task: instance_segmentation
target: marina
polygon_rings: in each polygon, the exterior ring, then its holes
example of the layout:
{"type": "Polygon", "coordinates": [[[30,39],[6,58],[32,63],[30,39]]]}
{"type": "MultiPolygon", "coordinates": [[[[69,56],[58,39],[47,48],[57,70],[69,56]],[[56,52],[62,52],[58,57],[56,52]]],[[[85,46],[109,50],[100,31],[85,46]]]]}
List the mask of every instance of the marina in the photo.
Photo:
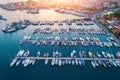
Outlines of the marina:
{"type": "Polygon", "coordinates": [[[36,55],[38,56],[36,57],[32,57],[31,58],[30,53],[29,51],[25,52],[25,50],[20,50],[17,54],[17,55],[12,61],[10,65],[11,68],[15,63],[17,67],[21,62],[23,66],[26,67],[30,64],[34,65],[37,61],[41,60],[45,60],[45,65],[49,64],[47,63],[51,61],[51,65],[54,66],[52,65],[57,65],[61,66],[66,64],[70,64],[74,65],[74,64],[78,65],[79,63],[80,67],[82,63],[84,66],[86,62],[87,65],[88,62],[86,61],[90,61],[92,66],[95,68],[101,66],[102,64],[105,68],[114,66],[115,67],[120,67],[120,57],[119,59],[120,52],[117,52],[115,57],[115,55],[102,51],[101,53],[96,52],[98,53],[96,54],[91,53],[93,52],[89,52],[88,55],[84,53],[84,51],[79,52],[79,56],[80,57],[76,56],[78,53],[74,50],[70,53],[71,57],[62,57],[62,53],[60,53],[57,51],[52,53],[53,55],[53,57],[51,57],[50,58],[49,53],[45,53],[43,58],[42,56],[41,58],[40,51],[38,51],[36,55]],[[83,62],[84,60],[84,64],[83,62]]]}
{"type": "MultiPolygon", "coordinates": [[[[109,9],[107,11],[106,9],[101,11],[100,9],[94,12],[94,10],[86,10],[82,9],[78,9],[75,5],[68,7],[62,4],[54,2],[50,2],[48,3],[44,1],[53,1],[51,0],[46,0],[40,1],[41,5],[35,1],[32,5],[31,0],[17,0],[5,0],[0,2],[0,8],[0,54],[0,80],[37,80],[41,79],[46,80],[57,80],[55,79],[62,80],[66,79],[69,80],[90,80],[88,79],[94,80],[98,79],[105,80],[112,80],[110,79],[118,80],[120,72],[120,40],[107,29],[106,25],[102,24],[98,19],[97,15],[99,15],[103,13],[110,12],[109,9]],[[50,4],[49,6],[42,3],[50,4]],[[39,5],[34,5],[37,3],[39,5]]],[[[87,0],[90,6],[91,5],[89,2],[92,0],[87,0]]],[[[64,4],[67,0],[63,1],[64,4]]],[[[77,3],[78,0],[74,1],[77,3]]],[[[102,6],[102,4],[99,5],[102,6]]],[[[100,20],[103,21],[105,20],[100,20]]]]}

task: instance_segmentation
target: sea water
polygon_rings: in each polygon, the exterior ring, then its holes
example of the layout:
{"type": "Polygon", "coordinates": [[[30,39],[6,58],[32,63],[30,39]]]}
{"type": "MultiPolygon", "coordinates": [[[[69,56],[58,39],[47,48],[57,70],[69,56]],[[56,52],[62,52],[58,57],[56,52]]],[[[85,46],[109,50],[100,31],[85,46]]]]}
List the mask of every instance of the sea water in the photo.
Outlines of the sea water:
{"type": "MultiPolygon", "coordinates": [[[[96,46],[92,46],[90,45],[86,47],[84,47],[79,44],[75,47],[66,46],[55,46],[51,47],[49,43],[47,46],[41,45],[39,47],[37,46],[32,46],[32,44],[28,43],[26,45],[26,43],[21,46],[20,47],[19,42],[23,37],[24,35],[28,35],[32,36],[32,38],[38,37],[43,40],[50,36],[60,36],[63,40],[65,37],[69,37],[67,38],[70,39],[73,37],[82,37],[84,38],[88,36],[89,37],[92,35],[79,35],[78,33],[66,34],[64,35],[56,33],[53,33],[49,35],[38,34],[32,35],[34,29],[38,28],[39,27],[45,27],[43,26],[28,26],[26,29],[17,31],[13,33],[2,33],[4,32],[0,31],[0,80],[43,80],[85,80],[83,79],[89,80],[87,79],[96,80],[118,80],[120,75],[120,69],[118,68],[113,67],[105,69],[104,67],[100,67],[96,69],[95,69],[91,66],[90,62],[86,62],[86,65],[84,66],[79,66],[65,65],[60,67],[58,66],[51,66],[50,61],[48,65],[44,65],[44,61],[37,61],[37,63],[33,66],[23,67],[22,65],[10,67],[10,63],[11,59],[15,57],[16,53],[21,49],[28,50],[30,50],[30,55],[35,56],[38,50],[41,52],[41,56],[42,55],[47,52],[49,52],[51,56],[53,51],[58,51],[64,54],[62,55],[65,56],[70,56],[70,52],[72,52],[72,50],[76,50],[77,52],[77,53],[82,50],[86,51],[86,53],[89,51],[96,52],[107,51],[114,54],[115,53],[120,50],[119,48],[115,48],[114,46],[110,48],[105,47],[103,48],[98,47],[96,46]]],[[[79,19],[82,17],[79,17],[67,14],[63,14],[55,12],[52,10],[42,10],[41,9],[40,14],[27,14],[26,11],[8,11],[1,9],[0,10],[0,15],[1,15],[6,18],[7,18],[7,21],[0,21],[0,29],[6,26],[5,25],[5,24],[20,20],[19,19],[19,18],[22,20],[27,19],[35,21],[40,20],[44,21],[51,20],[49,21],[62,20],[60,21],[67,19],[79,19]]],[[[107,36],[103,35],[94,35],[94,37],[98,37],[103,41],[105,41],[107,36]]],[[[98,25],[97,27],[96,25],[95,29],[99,29],[98,25]]],[[[60,27],[52,26],[54,28],[58,28],[60,27]]],[[[14,0],[9,0],[9,2],[12,1],[14,0]]],[[[1,3],[5,3],[3,2],[5,1],[0,2],[1,3]]],[[[5,2],[6,4],[7,2],[7,0],[5,2]]],[[[62,26],[65,27],[67,26],[62,26]]]]}

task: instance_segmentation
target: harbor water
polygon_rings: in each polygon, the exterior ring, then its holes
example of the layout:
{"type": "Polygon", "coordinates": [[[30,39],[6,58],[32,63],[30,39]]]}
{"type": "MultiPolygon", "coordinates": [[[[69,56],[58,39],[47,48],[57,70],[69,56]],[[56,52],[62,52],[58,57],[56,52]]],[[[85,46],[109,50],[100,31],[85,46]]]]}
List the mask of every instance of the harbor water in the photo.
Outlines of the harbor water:
{"type": "MultiPolygon", "coordinates": [[[[71,37],[83,37],[81,38],[90,37],[96,37],[100,38],[101,41],[105,42],[107,36],[105,35],[97,35],[97,34],[93,36],[94,35],[87,34],[85,35],[79,34],[76,32],[71,33],[73,34],[60,34],[56,32],[54,32],[51,34],[38,34],[40,33],[33,35],[33,33],[34,29],[39,28],[46,27],[46,26],[34,26],[31,25],[26,28],[22,30],[17,31],[13,33],[4,33],[0,30],[0,80],[45,80],[89,80],[87,79],[95,80],[99,79],[100,80],[119,80],[120,73],[120,69],[119,67],[117,68],[113,67],[109,68],[100,67],[95,69],[91,66],[90,62],[85,62],[88,63],[84,66],[71,65],[57,66],[51,66],[50,62],[48,65],[44,65],[44,61],[39,61],[33,66],[23,67],[22,65],[10,67],[10,62],[12,58],[14,58],[17,53],[20,49],[29,50],[32,57],[33,56],[38,52],[36,51],[40,51],[42,55],[47,52],[49,52],[51,56],[53,51],[57,51],[61,52],[63,56],[70,56],[70,53],[74,50],[78,51],[77,52],[77,53],[82,50],[86,51],[87,54],[90,51],[95,52],[99,52],[103,51],[108,52],[115,54],[116,52],[120,51],[120,48],[117,48],[113,46],[109,48],[107,47],[100,48],[100,47],[90,45],[86,47],[84,47],[79,44],[76,46],[71,46],[73,47],[67,46],[58,46],[56,45],[52,47],[49,43],[47,46],[43,45],[37,46],[32,46],[32,44],[30,43],[26,43],[21,46],[19,44],[20,40],[24,38],[22,37],[26,35],[28,36],[32,36],[32,38],[38,37],[43,40],[45,40],[47,37],[54,36],[52,37],[59,36],[63,39],[66,37],[70,40],[73,38],[71,37]]],[[[14,22],[20,20],[18,19],[25,20],[23,19],[34,21],[60,21],[68,19],[82,19],[83,17],[74,16],[74,15],[58,13],[51,9],[46,9],[40,10],[40,13],[38,14],[31,14],[25,13],[28,11],[10,11],[4,10],[0,8],[0,15],[4,16],[3,17],[7,18],[7,21],[0,21],[0,29],[1,29],[8,23],[14,22]]],[[[15,0],[4,0],[0,2],[0,4],[3,4],[9,2],[14,2],[15,0]]],[[[97,29],[101,29],[96,25],[90,27],[86,26],[82,26],[87,29],[91,29],[91,27],[94,27],[97,31],[97,29]]],[[[55,29],[62,28],[56,25],[55,25],[51,28],[54,29],[55,29]]],[[[64,24],[62,27],[65,28],[67,28],[64,24]]],[[[74,23],[71,27],[75,26],[74,23]]],[[[51,27],[51,26],[47,26],[48,27],[51,27]]]]}

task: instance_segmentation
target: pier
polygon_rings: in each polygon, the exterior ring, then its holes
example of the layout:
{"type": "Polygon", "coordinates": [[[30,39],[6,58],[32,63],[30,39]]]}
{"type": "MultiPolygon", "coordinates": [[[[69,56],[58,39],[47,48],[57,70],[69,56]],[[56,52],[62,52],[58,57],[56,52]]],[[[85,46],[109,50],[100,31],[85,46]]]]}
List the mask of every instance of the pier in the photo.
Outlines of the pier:
{"type": "Polygon", "coordinates": [[[48,59],[49,60],[57,59],[61,60],[59,59],[64,60],[73,60],[71,59],[83,60],[87,61],[98,60],[103,61],[101,60],[108,61],[110,60],[115,61],[120,61],[120,59],[114,59],[110,58],[112,59],[108,58],[110,59],[106,58],[77,58],[73,57],[75,58],[69,57],[62,57],[58,58],[54,57],[16,57],[16,59],[26,59],[39,60],[44,60],[48,59]]]}
{"type": "Polygon", "coordinates": [[[33,41],[37,42],[41,42],[45,41],[49,43],[53,41],[56,43],[57,42],[64,42],[68,43],[72,42],[83,43],[103,43],[101,44],[108,43],[116,43],[114,42],[103,42],[95,41],[97,42],[93,41],[79,41],[73,40],[69,41],[63,40],[22,40],[19,42],[24,42],[22,43],[29,42],[35,42],[33,41]]]}

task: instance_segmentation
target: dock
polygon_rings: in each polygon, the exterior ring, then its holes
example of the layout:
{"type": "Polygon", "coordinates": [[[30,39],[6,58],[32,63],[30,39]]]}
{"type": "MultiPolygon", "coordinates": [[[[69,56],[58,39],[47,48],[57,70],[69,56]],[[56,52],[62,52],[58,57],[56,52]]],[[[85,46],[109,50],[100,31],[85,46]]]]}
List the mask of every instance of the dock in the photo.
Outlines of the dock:
{"type": "Polygon", "coordinates": [[[95,41],[97,42],[93,41],[95,42],[91,41],[76,41],[70,40],[72,41],[60,40],[20,40],[24,43],[25,42],[35,42],[33,41],[37,42],[41,42],[45,41],[49,43],[53,41],[56,42],[64,42],[68,43],[72,42],[83,43],[103,43],[101,44],[108,43],[116,43],[114,42],[101,42],[97,41],[99,42],[95,41]]]}
{"type": "Polygon", "coordinates": [[[90,61],[94,60],[98,60],[103,61],[101,60],[106,61],[110,61],[108,60],[116,61],[120,61],[120,59],[116,58],[117,59],[114,59],[110,58],[112,59],[108,58],[78,58],[72,57],[74,58],[70,57],[59,57],[61,58],[57,57],[59,58],[53,57],[14,57],[17,59],[26,59],[39,60],[47,60],[45,59],[51,60],[55,59],[64,60],[70,60],[74,59],[75,61],[75,59],[80,60],[90,61]]]}

